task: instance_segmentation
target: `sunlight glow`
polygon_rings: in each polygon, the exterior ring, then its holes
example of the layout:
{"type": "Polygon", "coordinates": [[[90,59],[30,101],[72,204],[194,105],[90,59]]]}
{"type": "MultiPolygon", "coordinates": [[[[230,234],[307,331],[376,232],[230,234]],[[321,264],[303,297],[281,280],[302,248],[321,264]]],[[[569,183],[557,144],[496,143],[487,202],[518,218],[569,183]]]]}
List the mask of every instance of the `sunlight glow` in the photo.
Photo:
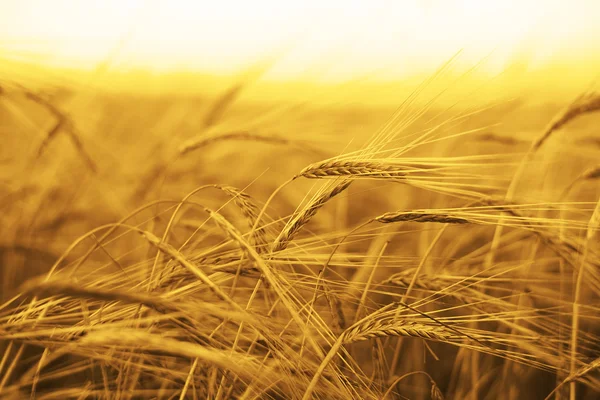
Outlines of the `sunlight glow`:
{"type": "Polygon", "coordinates": [[[383,78],[396,78],[434,68],[461,48],[465,50],[460,62],[470,66],[486,58],[481,70],[494,74],[515,63],[526,63],[528,68],[536,68],[551,63],[597,61],[600,7],[596,1],[528,0],[513,1],[443,0],[401,1],[264,1],[107,0],[99,1],[73,0],[21,0],[0,5],[0,57],[44,64],[91,69],[108,62],[111,68],[142,68],[155,71],[182,70],[229,74],[269,57],[277,59],[269,73],[270,78],[304,78],[335,79],[375,72],[383,78]]]}

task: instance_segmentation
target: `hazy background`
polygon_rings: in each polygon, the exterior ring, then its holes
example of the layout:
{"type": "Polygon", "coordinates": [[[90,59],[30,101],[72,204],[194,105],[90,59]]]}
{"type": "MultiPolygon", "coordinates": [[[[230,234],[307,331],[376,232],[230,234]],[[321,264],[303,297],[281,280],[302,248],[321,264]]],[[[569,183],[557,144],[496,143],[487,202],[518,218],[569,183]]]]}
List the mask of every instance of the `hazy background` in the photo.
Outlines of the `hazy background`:
{"type": "Polygon", "coordinates": [[[361,1],[313,0],[297,2],[267,1],[106,0],[102,1],[56,0],[14,0],[0,4],[0,74],[66,82],[77,81],[122,89],[166,91],[210,91],[222,87],[222,81],[249,77],[255,81],[254,96],[263,98],[300,96],[312,93],[315,86],[337,85],[336,89],[322,95],[373,102],[396,103],[400,101],[398,82],[402,81],[405,89],[410,90],[461,49],[461,53],[440,88],[472,68],[476,67],[462,83],[467,91],[484,85],[497,96],[528,93],[545,97],[575,93],[587,87],[598,75],[600,60],[597,39],[600,35],[600,4],[594,0],[556,1],[523,0],[519,1],[361,1]],[[339,92],[339,83],[348,81],[346,91],[339,92]]]}

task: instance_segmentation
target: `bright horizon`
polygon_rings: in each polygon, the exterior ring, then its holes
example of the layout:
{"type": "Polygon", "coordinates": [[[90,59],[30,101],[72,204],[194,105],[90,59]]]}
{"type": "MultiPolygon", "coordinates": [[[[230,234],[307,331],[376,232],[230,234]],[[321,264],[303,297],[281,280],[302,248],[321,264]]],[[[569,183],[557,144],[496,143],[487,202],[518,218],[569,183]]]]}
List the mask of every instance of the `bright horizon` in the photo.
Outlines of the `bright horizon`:
{"type": "Polygon", "coordinates": [[[323,1],[283,2],[262,0],[250,2],[226,0],[217,2],[173,0],[105,0],[101,2],[69,0],[22,0],[0,5],[0,58],[30,65],[66,68],[84,71],[113,71],[142,70],[154,73],[195,72],[232,76],[263,62],[267,67],[261,78],[267,81],[293,80],[298,81],[335,82],[365,76],[372,80],[398,80],[430,74],[459,50],[463,50],[454,67],[465,70],[477,65],[476,75],[492,77],[511,69],[548,79],[564,77],[564,70],[572,71],[570,78],[583,84],[597,77],[600,64],[599,37],[600,4],[592,0],[544,1],[542,7],[537,0],[505,1],[452,1],[434,0],[412,1],[323,1]]]}

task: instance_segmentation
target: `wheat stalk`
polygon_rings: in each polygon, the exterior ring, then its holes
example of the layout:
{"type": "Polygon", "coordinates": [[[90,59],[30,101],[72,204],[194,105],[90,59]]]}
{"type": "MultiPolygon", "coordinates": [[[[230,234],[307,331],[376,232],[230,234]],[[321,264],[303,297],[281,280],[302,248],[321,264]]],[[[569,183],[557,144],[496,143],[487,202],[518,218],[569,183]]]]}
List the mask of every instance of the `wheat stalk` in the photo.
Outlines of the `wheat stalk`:
{"type": "MultiPolygon", "coordinates": [[[[221,351],[196,344],[170,338],[165,335],[159,335],[135,329],[124,329],[120,330],[104,330],[91,332],[78,342],[83,346],[122,346],[128,348],[142,348],[180,357],[185,357],[193,359],[197,358],[209,363],[214,364],[220,368],[233,371],[238,375],[250,379],[258,379],[256,374],[260,369],[260,365],[257,359],[244,354],[221,351]]],[[[269,380],[270,377],[261,375],[261,379],[269,380]]]]}
{"type": "Polygon", "coordinates": [[[553,132],[561,128],[571,121],[581,116],[594,112],[600,111],[600,95],[595,94],[591,94],[583,95],[578,98],[553,120],[549,124],[546,128],[533,143],[531,148],[533,152],[537,151],[547,140],[551,136],[553,132]]]}
{"type": "Polygon", "coordinates": [[[180,155],[184,155],[193,151],[220,141],[235,140],[253,141],[283,145],[287,145],[291,143],[288,139],[272,136],[268,136],[250,132],[243,131],[241,132],[231,132],[209,136],[199,135],[187,140],[179,146],[178,151],[180,155]]]}
{"type": "MultiPolygon", "coordinates": [[[[233,199],[235,203],[240,209],[245,217],[247,218],[250,229],[252,229],[256,223],[260,210],[252,197],[243,191],[231,186],[225,185],[214,185],[214,187],[219,189],[230,195],[233,199]]],[[[261,253],[265,251],[268,242],[265,229],[262,226],[254,230],[251,239],[251,243],[255,245],[257,252],[261,253]]]]}
{"type": "Polygon", "coordinates": [[[587,169],[567,185],[563,190],[561,194],[560,199],[566,198],[569,193],[579,182],[586,181],[591,181],[595,180],[600,179],[600,163],[587,169]]]}
{"type": "Polygon", "coordinates": [[[332,162],[319,163],[310,165],[302,170],[296,177],[314,178],[312,179],[345,176],[357,176],[382,179],[395,178],[401,178],[406,176],[408,168],[367,161],[330,161],[332,162]]]}
{"type": "Polygon", "coordinates": [[[308,205],[300,212],[291,218],[276,239],[272,247],[271,251],[276,252],[284,250],[298,233],[327,202],[344,191],[350,186],[351,182],[348,180],[337,185],[331,189],[323,193],[308,205]]]}
{"type": "Polygon", "coordinates": [[[585,376],[591,372],[595,370],[600,368],[600,357],[585,365],[568,376],[561,382],[546,396],[544,400],[549,400],[552,396],[555,393],[565,385],[574,383],[576,381],[581,380],[585,376]]]}
{"type": "Polygon", "coordinates": [[[450,342],[465,338],[466,336],[460,336],[455,333],[449,331],[443,326],[437,326],[403,320],[392,320],[372,318],[354,326],[344,334],[344,343],[348,344],[355,342],[367,340],[372,338],[381,337],[394,336],[413,337],[444,342],[450,342]]]}
{"type": "Polygon", "coordinates": [[[41,156],[47,146],[61,130],[67,133],[68,136],[77,150],[80,156],[93,173],[97,173],[97,165],[84,147],[80,134],[77,130],[74,123],[70,117],[51,102],[43,98],[42,96],[31,91],[21,85],[18,85],[27,98],[38,104],[46,109],[55,117],[57,121],[53,127],[48,131],[42,142],[39,146],[37,152],[37,157],[41,156]]]}
{"type": "Polygon", "coordinates": [[[419,211],[416,210],[411,212],[402,212],[404,211],[391,212],[385,213],[373,219],[376,221],[382,223],[409,222],[415,222],[424,223],[428,222],[454,224],[461,224],[476,223],[465,218],[453,216],[448,214],[419,211]]]}

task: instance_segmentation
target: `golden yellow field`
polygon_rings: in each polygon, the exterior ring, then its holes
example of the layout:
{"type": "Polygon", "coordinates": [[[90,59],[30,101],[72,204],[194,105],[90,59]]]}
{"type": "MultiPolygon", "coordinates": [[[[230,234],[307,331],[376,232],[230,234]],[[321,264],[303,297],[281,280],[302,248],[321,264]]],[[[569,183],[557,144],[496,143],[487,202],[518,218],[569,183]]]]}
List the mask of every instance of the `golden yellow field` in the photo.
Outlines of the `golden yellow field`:
{"type": "Polygon", "coordinates": [[[600,92],[591,88],[576,96],[567,93],[568,78],[543,81],[543,86],[506,95],[511,78],[501,81],[472,80],[450,74],[450,62],[419,82],[401,83],[385,92],[386,83],[360,85],[360,79],[329,86],[256,86],[254,72],[235,78],[153,77],[129,86],[108,82],[95,86],[53,79],[49,69],[34,72],[41,79],[24,79],[21,73],[0,73],[0,399],[500,399],[596,399],[600,394],[600,112],[600,92]],[[177,80],[178,90],[164,90],[177,80]]]}

